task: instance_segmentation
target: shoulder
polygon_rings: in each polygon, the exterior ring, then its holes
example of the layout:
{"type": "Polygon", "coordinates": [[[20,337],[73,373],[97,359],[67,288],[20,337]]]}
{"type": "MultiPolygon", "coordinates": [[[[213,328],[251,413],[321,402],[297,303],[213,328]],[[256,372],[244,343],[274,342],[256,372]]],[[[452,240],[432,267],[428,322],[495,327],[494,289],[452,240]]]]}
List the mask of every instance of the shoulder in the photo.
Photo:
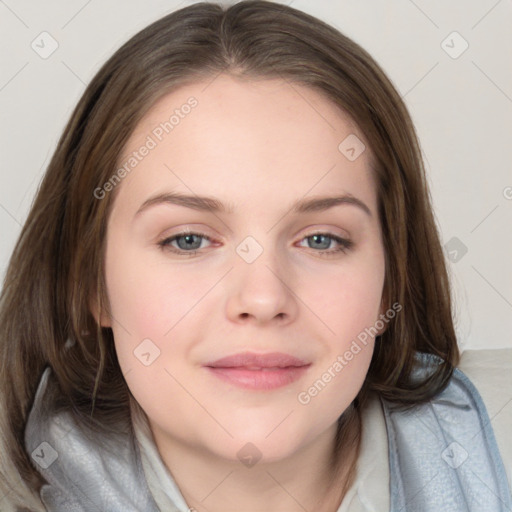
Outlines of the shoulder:
{"type": "Polygon", "coordinates": [[[117,421],[111,428],[100,430],[93,428],[74,415],[70,409],[58,407],[59,388],[56,380],[48,367],[41,378],[25,429],[25,446],[27,453],[32,455],[32,462],[35,468],[47,482],[40,488],[40,497],[47,510],[56,511],[122,510],[123,512],[156,511],[156,506],[147,486],[132,430],[130,419],[117,421]]]}
{"type": "MultiPolygon", "coordinates": [[[[429,401],[404,408],[382,401],[388,436],[390,476],[391,510],[408,509],[410,503],[414,510],[439,510],[439,496],[460,500],[462,496],[466,502],[476,506],[475,510],[504,510],[503,504],[512,509],[512,498],[510,494],[512,470],[512,447],[509,438],[512,425],[512,350],[495,351],[476,351],[466,353],[444,389],[429,401]]],[[[422,382],[442,360],[438,357],[428,353],[419,353],[412,380],[422,382]]]]}
{"type": "Polygon", "coordinates": [[[467,350],[462,353],[461,359],[458,369],[464,373],[476,387],[484,402],[505,468],[508,479],[512,486],[512,439],[510,433],[512,429],[512,348],[510,349],[486,350],[467,350]]]}

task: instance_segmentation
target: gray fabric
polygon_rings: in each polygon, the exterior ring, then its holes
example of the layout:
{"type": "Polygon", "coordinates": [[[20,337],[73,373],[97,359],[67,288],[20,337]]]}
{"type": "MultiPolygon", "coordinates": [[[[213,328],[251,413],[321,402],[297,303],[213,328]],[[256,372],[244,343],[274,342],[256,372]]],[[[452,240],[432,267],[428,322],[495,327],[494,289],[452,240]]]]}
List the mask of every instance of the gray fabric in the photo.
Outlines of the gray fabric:
{"type": "MultiPolygon", "coordinates": [[[[463,373],[456,370],[447,388],[427,404],[417,405],[406,411],[397,409],[390,403],[382,401],[386,423],[389,446],[391,512],[512,512],[512,500],[504,469],[486,409],[478,392],[463,373]]],[[[130,425],[120,426],[119,433],[104,439],[101,444],[76,423],[69,412],[55,413],[56,385],[48,367],[42,376],[27,424],[25,435],[26,448],[36,468],[48,482],[41,490],[42,501],[49,512],[159,512],[158,508],[148,488],[142,467],[138,446],[130,425]]],[[[436,358],[419,353],[416,378],[423,376],[438,362],[436,358]]]]}
{"type": "Polygon", "coordinates": [[[154,499],[157,506],[161,511],[170,512],[192,512],[194,508],[189,508],[187,503],[170,471],[169,471],[161,457],[154,439],[148,419],[144,412],[133,398],[130,402],[131,414],[134,432],[137,439],[140,452],[142,465],[148,487],[154,499]]]}
{"type": "Polygon", "coordinates": [[[157,507],[147,487],[137,446],[128,426],[120,426],[120,434],[104,439],[103,447],[94,442],[94,436],[84,431],[74,420],[69,411],[53,415],[56,392],[56,386],[49,367],[44,372],[37,391],[33,407],[29,416],[25,433],[26,448],[36,468],[49,483],[43,486],[40,493],[43,503],[49,512],[159,512],[157,507]]]}
{"type": "MultiPolygon", "coordinates": [[[[396,410],[392,404],[383,401],[388,435],[391,497],[390,506],[392,512],[405,511],[438,512],[499,512],[512,511],[512,499],[505,470],[486,409],[476,388],[460,370],[456,369],[447,388],[428,403],[415,406],[407,411],[396,410]]],[[[424,378],[440,360],[426,354],[419,354],[418,358],[422,363],[413,375],[415,379],[424,378]]]]}

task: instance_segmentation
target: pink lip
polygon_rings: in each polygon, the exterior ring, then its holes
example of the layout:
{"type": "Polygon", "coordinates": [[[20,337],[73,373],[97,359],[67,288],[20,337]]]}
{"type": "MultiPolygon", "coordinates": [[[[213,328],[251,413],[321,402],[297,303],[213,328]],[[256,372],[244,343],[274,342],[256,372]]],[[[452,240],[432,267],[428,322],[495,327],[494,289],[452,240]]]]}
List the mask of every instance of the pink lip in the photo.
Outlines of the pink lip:
{"type": "Polygon", "coordinates": [[[257,354],[246,352],[226,357],[204,365],[212,374],[230,383],[247,389],[268,390],[275,389],[290,384],[301,377],[311,364],[290,355],[282,353],[257,354]]]}

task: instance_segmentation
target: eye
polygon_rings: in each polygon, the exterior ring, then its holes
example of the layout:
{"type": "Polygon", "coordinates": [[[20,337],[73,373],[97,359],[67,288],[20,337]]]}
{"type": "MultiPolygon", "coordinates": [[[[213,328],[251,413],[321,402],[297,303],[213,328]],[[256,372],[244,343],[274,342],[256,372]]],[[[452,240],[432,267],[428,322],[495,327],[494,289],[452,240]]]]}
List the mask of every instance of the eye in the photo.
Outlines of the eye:
{"type": "Polygon", "coordinates": [[[201,247],[203,238],[211,242],[211,239],[206,235],[201,233],[185,231],[187,232],[182,232],[160,241],[158,244],[162,249],[167,249],[181,255],[193,255],[197,253],[201,247]],[[173,245],[174,241],[178,247],[173,245]]]}
{"type": "MultiPolygon", "coordinates": [[[[191,256],[196,254],[203,248],[202,241],[206,240],[211,243],[213,239],[202,233],[189,231],[185,231],[164,239],[157,243],[161,248],[183,256],[191,256]]],[[[345,239],[331,233],[315,233],[300,240],[310,242],[309,248],[314,249],[318,254],[327,256],[339,253],[345,253],[353,246],[353,242],[347,239],[345,239]],[[334,249],[330,247],[333,242],[338,245],[334,249]]]]}
{"type": "Polygon", "coordinates": [[[347,239],[345,239],[331,233],[316,233],[301,239],[310,242],[309,248],[320,249],[315,251],[322,255],[328,256],[334,254],[342,252],[345,253],[353,246],[353,242],[347,239]],[[338,246],[333,249],[327,250],[333,241],[338,246]]]}

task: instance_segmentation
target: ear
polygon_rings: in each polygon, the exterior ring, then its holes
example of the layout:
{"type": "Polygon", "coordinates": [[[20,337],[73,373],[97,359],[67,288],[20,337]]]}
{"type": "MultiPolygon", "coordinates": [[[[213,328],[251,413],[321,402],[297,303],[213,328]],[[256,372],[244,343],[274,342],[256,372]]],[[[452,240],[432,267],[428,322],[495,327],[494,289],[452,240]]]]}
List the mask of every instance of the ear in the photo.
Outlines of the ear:
{"type": "Polygon", "coordinates": [[[105,307],[100,305],[100,299],[97,294],[93,294],[89,302],[90,311],[94,318],[97,324],[99,324],[101,327],[110,328],[112,327],[111,318],[109,314],[107,314],[105,307]]]}

